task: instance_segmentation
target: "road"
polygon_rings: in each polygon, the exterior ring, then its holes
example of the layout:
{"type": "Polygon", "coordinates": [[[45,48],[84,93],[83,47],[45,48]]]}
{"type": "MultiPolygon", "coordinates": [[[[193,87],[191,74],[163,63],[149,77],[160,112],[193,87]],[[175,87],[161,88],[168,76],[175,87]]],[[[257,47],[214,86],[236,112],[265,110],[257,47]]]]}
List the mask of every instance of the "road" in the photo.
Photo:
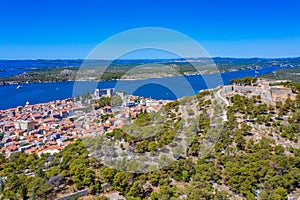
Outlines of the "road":
{"type": "Polygon", "coordinates": [[[221,89],[216,92],[216,96],[226,104],[226,106],[229,106],[230,104],[228,100],[221,95],[221,93],[222,89],[221,89]]]}

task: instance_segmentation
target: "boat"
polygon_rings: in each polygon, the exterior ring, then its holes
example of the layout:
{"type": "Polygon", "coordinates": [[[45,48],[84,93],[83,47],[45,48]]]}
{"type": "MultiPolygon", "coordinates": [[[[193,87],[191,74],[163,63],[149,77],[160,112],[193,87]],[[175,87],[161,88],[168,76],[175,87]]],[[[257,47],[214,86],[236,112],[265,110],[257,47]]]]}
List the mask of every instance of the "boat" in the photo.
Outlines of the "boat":
{"type": "Polygon", "coordinates": [[[16,89],[20,89],[24,87],[20,85],[19,84],[16,88],[16,89]]]}

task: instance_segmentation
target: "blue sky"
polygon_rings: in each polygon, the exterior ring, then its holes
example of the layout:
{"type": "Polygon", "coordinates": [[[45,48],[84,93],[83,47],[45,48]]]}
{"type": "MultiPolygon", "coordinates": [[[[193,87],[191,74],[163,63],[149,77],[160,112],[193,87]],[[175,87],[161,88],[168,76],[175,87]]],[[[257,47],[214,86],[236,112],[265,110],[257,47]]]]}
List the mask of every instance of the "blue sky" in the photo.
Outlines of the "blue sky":
{"type": "Polygon", "coordinates": [[[129,29],[143,27],[162,27],[172,29],[183,33],[193,38],[205,48],[211,56],[242,57],[291,57],[300,56],[300,14],[298,10],[300,6],[300,1],[296,0],[218,0],[180,0],[129,0],[125,1],[119,0],[43,0],[6,0],[0,2],[0,59],[54,58],[85,58],[95,46],[112,35],[129,29]]]}

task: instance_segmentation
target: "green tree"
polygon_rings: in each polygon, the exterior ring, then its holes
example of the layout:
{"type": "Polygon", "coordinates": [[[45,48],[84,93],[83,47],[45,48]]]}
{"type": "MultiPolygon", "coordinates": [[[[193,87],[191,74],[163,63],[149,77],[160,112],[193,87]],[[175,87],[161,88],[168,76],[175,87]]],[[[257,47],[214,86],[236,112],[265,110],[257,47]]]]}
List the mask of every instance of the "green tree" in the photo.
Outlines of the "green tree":
{"type": "Polygon", "coordinates": [[[283,187],[279,187],[275,190],[275,194],[273,195],[273,199],[276,200],[286,200],[287,198],[288,193],[287,193],[286,189],[282,188],[283,187]]]}

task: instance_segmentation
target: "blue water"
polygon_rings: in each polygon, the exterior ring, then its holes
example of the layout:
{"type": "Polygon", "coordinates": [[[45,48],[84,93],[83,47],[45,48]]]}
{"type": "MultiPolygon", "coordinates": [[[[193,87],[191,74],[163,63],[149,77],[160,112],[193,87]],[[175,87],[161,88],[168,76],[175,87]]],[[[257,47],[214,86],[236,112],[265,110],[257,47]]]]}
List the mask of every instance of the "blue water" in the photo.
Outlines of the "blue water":
{"type": "Polygon", "coordinates": [[[79,60],[0,60],[0,78],[13,76],[14,75],[20,74],[31,69],[46,68],[58,67],[71,66],[79,66],[82,64],[82,60],[78,59],[79,60]]]}
{"type": "MultiPolygon", "coordinates": [[[[0,109],[5,109],[23,105],[28,101],[31,104],[47,102],[57,99],[64,99],[88,92],[93,92],[96,87],[101,88],[109,88],[116,87],[116,90],[124,90],[128,93],[146,97],[150,97],[156,99],[168,99],[173,100],[180,97],[192,95],[203,89],[210,88],[229,83],[231,79],[242,78],[248,76],[255,77],[255,70],[241,70],[241,71],[221,73],[221,76],[216,74],[203,76],[198,75],[182,77],[170,77],[158,79],[137,80],[131,81],[109,81],[96,83],[90,82],[85,82],[75,83],[76,87],[74,89],[74,81],[51,83],[44,83],[22,84],[23,88],[17,90],[15,85],[0,86],[0,109]]],[[[259,75],[270,73],[281,68],[278,66],[273,66],[271,67],[264,67],[259,69],[259,75]]]]}

